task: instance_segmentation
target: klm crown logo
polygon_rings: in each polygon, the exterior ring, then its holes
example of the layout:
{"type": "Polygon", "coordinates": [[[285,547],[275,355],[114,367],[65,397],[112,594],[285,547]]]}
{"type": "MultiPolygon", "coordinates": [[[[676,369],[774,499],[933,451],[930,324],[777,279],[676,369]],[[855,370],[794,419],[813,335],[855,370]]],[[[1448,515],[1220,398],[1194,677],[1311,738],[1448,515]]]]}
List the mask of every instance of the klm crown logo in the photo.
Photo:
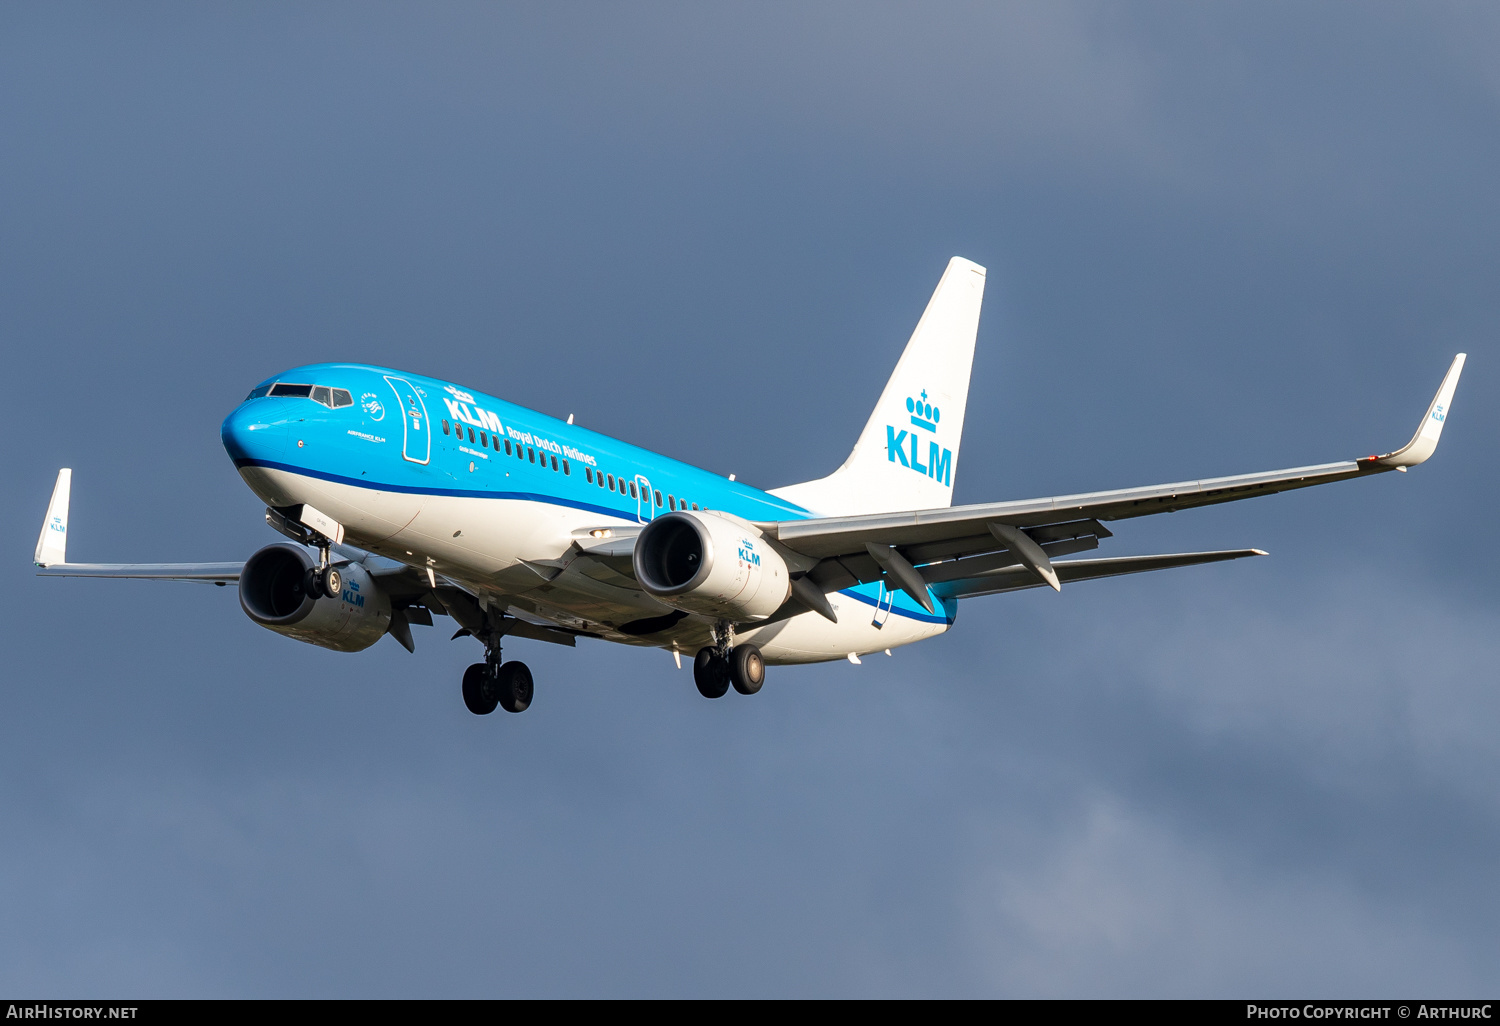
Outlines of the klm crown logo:
{"type": "MultiPolygon", "coordinates": [[[[898,433],[894,426],[887,425],[887,451],[889,460],[951,487],[952,452],[933,439],[928,442],[928,462],[924,466],[920,461],[918,433],[904,429],[898,433]]],[[[928,401],[929,397],[924,388],[919,398],[908,397],[905,401],[911,425],[936,434],[942,411],[928,401]]]]}
{"type": "Polygon", "coordinates": [[[927,393],[923,389],[920,400],[915,400],[909,396],[906,400],[906,407],[912,424],[935,433],[937,429],[937,423],[940,419],[941,413],[940,409],[927,402],[927,393]]]}

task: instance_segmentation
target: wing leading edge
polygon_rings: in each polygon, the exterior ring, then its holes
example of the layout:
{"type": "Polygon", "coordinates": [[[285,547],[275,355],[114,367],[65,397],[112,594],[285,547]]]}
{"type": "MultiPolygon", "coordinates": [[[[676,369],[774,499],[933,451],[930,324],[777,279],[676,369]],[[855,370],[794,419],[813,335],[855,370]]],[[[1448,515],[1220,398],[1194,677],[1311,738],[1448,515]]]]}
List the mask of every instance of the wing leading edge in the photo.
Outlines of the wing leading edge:
{"type": "Polygon", "coordinates": [[[1410,442],[1393,452],[1349,461],[1135,488],[907,512],[757,523],[765,535],[797,553],[822,561],[808,575],[827,591],[884,578],[893,586],[912,591],[869,556],[872,549],[896,551],[917,568],[930,586],[971,579],[987,582],[980,591],[948,583],[943,595],[988,594],[1011,587],[992,587],[996,579],[981,575],[1002,572],[1029,586],[1044,583],[1057,587],[1066,581],[1260,554],[1257,550],[1131,558],[1169,562],[1096,573],[1103,564],[1126,566],[1112,559],[1052,565],[1051,557],[1096,547],[1099,539],[1111,535],[1100,523],[1233,501],[1376,474],[1421,464],[1435,452],[1467,356],[1457,354],[1410,442]]]}
{"type": "Polygon", "coordinates": [[[243,566],[242,562],[215,563],[123,564],[64,563],[38,568],[36,576],[57,577],[79,577],[192,581],[223,583],[234,583],[238,581],[243,566]]]}

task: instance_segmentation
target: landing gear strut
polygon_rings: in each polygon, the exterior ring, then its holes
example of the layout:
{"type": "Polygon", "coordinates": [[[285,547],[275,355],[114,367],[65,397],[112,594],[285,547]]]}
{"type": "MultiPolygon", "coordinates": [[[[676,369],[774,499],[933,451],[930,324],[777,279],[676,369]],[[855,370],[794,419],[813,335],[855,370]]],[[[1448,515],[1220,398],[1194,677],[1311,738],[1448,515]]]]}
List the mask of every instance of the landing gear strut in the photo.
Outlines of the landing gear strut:
{"type": "Polygon", "coordinates": [[[309,541],[317,546],[319,553],[319,560],[317,566],[307,569],[304,581],[304,590],[314,598],[337,597],[342,593],[342,576],[339,570],[331,564],[331,540],[317,532],[308,530],[309,541]]]}
{"type": "Polygon", "coordinates": [[[532,675],[525,663],[519,661],[501,662],[501,646],[497,640],[486,645],[486,662],[471,665],[464,673],[462,687],[463,700],[470,712],[479,715],[490,714],[498,707],[513,713],[523,712],[528,708],[533,698],[534,688],[532,675]]]}

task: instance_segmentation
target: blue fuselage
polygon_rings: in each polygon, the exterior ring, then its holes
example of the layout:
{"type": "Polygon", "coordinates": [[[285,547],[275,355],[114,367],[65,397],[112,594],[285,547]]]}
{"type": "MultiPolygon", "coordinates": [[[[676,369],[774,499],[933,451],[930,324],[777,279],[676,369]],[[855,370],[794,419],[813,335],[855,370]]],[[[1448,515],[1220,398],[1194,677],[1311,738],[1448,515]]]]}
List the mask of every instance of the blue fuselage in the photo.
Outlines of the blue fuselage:
{"type": "MultiPolygon", "coordinates": [[[[265,381],[222,422],[222,443],[247,482],[269,506],[328,500],[329,490],[367,496],[371,516],[365,520],[347,511],[350,505],[365,509],[360,500],[344,503],[352,543],[415,565],[441,566],[472,579],[487,572],[482,559],[466,573],[445,538],[429,553],[408,527],[422,509],[437,506],[437,498],[484,500],[483,507],[515,519],[517,537],[537,532],[519,521],[548,518],[601,524],[642,523],[677,509],[720,510],[749,521],[783,521],[815,515],[810,511],[758,489],[479,392],[420,375],[359,364],[320,364],[295,368],[265,381]]],[[[847,589],[842,595],[885,614],[945,627],[953,622],[957,602],[943,601],[934,617],[902,593],[892,593],[878,583],[847,589]]],[[[523,560],[557,558],[556,541],[541,542],[539,551],[527,553],[524,539],[507,556],[523,560]]],[[[476,534],[461,528],[452,537],[463,542],[476,534]]]]}

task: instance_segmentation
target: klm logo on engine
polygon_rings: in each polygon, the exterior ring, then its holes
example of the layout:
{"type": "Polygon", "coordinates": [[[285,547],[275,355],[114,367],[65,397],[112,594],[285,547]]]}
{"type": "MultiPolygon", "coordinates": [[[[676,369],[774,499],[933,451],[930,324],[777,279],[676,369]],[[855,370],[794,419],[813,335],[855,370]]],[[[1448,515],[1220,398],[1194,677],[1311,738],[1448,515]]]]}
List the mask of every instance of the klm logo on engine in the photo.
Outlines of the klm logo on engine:
{"type": "Polygon", "coordinates": [[[918,430],[936,434],[941,417],[941,410],[929,402],[927,393],[923,389],[919,399],[907,397],[906,406],[912,428],[899,431],[893,426],[887,424],[887,452],[889,461],[896,462],[943,484],[951,487],[952,463],[952,451],[942,446],[935,440],[927,440],[926,465],[921,462],[921,440],[918,430]]]}
{"type": "Polygon", "coordinates": [[[352,581],[346,583],[341,595],[342,602],[361,609],[364,605],[364,596],[360,594],[359,585],[352,581]]]}
{"type": "Polygon", "coordinates": [[[738,559],[745,564],[757,567],[761,565],[761,556],[755,549],[754,543],[748,539],[742,539],[738,548],[738,559]]]}

